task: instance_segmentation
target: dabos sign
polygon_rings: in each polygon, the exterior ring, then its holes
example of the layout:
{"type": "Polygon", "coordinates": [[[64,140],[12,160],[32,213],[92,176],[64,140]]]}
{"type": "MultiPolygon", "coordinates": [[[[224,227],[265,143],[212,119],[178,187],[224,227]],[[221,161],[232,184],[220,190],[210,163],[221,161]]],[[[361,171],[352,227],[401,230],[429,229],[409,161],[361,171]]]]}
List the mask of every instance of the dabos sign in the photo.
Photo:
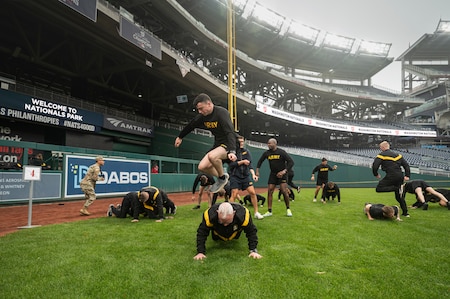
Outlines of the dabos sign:
{"type": "MultiPolygon", "coordinates": [[[[104,158],[106,164],[101,168],[105,181],[97,181],[95,191],[97,195],[118,196],[133,191],[137,191],[142,188],[150,185],[150,162],[146,161],[104,158]]],[[[65,196],[66,198],[85,196],[80,187],[80,183],[87,171],[90,165],[95,164],[95,156],[89,157],[85,156],[65,155],[65,196]]]]}

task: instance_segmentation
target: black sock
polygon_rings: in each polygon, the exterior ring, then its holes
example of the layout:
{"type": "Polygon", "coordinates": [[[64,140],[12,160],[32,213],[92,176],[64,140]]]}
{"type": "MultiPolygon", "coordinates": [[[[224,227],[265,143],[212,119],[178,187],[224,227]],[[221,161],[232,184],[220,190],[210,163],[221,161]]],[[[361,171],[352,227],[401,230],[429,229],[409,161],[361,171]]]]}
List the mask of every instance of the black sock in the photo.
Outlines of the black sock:
{"type": "Polygon", "coordinates": [[[224,180],[225,179],[225,175],[223,175],[219,177],[219,179],[224,180]]]}
{"type": "Polygon", "coordinates": [[[273,209],[268,209],[268,213],[269,211],[271,214],[272,210],[273,209]]]}

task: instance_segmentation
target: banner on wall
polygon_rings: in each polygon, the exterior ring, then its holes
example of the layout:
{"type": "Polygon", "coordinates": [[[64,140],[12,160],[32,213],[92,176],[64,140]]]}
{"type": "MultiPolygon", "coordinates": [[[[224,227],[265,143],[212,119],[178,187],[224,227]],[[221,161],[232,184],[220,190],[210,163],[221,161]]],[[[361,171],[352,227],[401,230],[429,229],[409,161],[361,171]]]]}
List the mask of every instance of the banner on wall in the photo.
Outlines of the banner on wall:
{"type": "Polygon", "coordinates": [[[84,16],[95,22],[96,22],[97,16],[97,0],[59,0],[59,3],[60,2],[71,8],[84,16]]]}
{"type": "Polygon", "coordinates": [[[120,36],[142,49],[146,52],[157,58],[161,60],[162,59],[161,44],[161,40],[155,37],[148,31],[144,28],[136,24],[124,17],[120,15],[120,36]]]}
{"type": "Polygon", "coordinates": [[[87,131],[92,132],[99,131],[103,123],[103,115],[101,114],[81,109],[71,106],[41,99],[27,95],[17,93],[6,90],[0,89],[0,116],[8,117],[13,119],[26,121],[63,127],[81,131],[87,131]]]}
{"type": "Polygon", "coordinates": [[[119,131],[127,133],[149,137],[153,137],[154,133],[154,129],[152,125],[144,124],[133,121],[128,120],[117,117],[109,116],[105,116],[104,119],[103,127],[110,130],[119,131]]]}
{"type": "MultiPolygon", "coordinates": [[[[0,172],[0,203],[24,201],[25,202],[29,200],[30,188],[30,181],[24,179],[23,172],[0,172]]],[[[39,181],[35,181],[33,185],[33,199],[39,200],[40,199],[46,200],[55,199],[59,199],[61,196],[61,191],[62,173],[50,173],[42,172],[39,181]]]]}
{"type": "MultiPolygon", "coordinates": [[[[117,159],[111,158],[104,158],[106,164],[101,168],[105,181],[97,181],[95,191],[98,196],[118,196],[133,191],[137,191],[151,184],[150,179],[150,161],[117,159]]],[[[85,196],[80,187],[80,183],[87,171],[90,165],[95,164],[95,157],[70,155],[66,155],[64,164],[65,174],[65,192],[64,197],[69,198],[85,196]]]]}
{"type": "Polygon", "coordinates": [[[437,131],[427,131],[399,129],[378,128],[370,127],[362,127],[354,125],[350,125],[341,123],[334,123],[329,121],[311,118],[291,113],[286,111],[280,110],[260,102],[256,102],[256,110],[257,110],[267,115],[281,119],[308,126],[326,129],[362,134],[379,135],[402,136],[431,137],[437,137],[437,131]]]}

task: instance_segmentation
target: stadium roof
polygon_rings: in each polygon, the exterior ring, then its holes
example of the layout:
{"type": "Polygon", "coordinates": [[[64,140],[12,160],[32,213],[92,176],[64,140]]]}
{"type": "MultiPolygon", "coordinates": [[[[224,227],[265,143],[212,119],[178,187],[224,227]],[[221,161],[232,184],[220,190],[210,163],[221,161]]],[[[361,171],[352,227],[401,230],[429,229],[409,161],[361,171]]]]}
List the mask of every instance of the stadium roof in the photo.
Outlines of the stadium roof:
{"type": "Polygon", "coordinates": [[[427,61],[447,61],[447,65],[450,58],[450,21],[443,21],[441,19],[434,33],[430,34],[425,34],[396,59],[396,61],[416,61],[420,60],[427,61]]]}
{"type": "MultiPolygon", "coordinates": [[[[2,28],[0,54],[2,61],[0,72],[16,76],[18,81],[84,99],[122,111],[144,115],[153,119],[175,122],[182,122],[191,118],[192,106],[188,103],[179,104],[175,101],[177,94],[192,97],[200,92],[209,93],[219,104],[226,105],[227,86],[208,71],[207,66],[199,73],[193,68],[200,68],[197,64],[185,62],[192,70],[185,76],[180,73],[179,62],[188,59],[190,47],[197,51],[200,60],[204,52],[214,59],[222,59],[226,51],[222,43],[194,27],[191,22],[202,24],[194,18],[180,13],[187,4],[200,6],[214,4],[211,11],[216,13],[216,18],[222,18],[225,10],[219,8],[223,5],[218,1],[179,1],[181,5],[175,1],[130,0],[112,1],[115,10],[109,9],[110,3],[103,1],[98,2],[102,9],[98,9],[97,22],[92,22],[55,0],[55,2],[29,2],[5,1],[4,10],[0,10],[2,28]],[[135,21],[163,40],[161,59],[155,58],[118,35],[118,14],[116,7],[121,6],[136,16],[135,21]]],[[[246,51],[252,51],[259,60],[268,59],[289,61],[283,56],[295,55],[307,58],[297,59],[295,63],[322,71],[330,71],[324,63],[341,62],[333,69],[335,74],[345,73],[347,77],[356,78],[380,68],[375,62],[390,60],[384,56],[376,57],[351,52],[345,43],[352,44],[354,40],[336,37],[345,44],[330,44],[319,47],[311,42],[285,39],[285,49],[280,45],[261,47],[259,55],[253,43],[261,45],[267,41],[263,39],[281,39],[263,27],[252,43],[248,42],[246,51]],[[271,55],[278,46],[284,54],[271,55]],[[366,61],[360,65],[356,56],[366,61]],[[312,64],[316,59],[319,66],[312,64]],[[361,65],[367,66],[363,71],[361,65]]],[[[308,101],[317,94],[332,97],[338,88],[311,83],[307,85],[288,81],[273,73],[252,67],[252,76],[263,82],[270,80],[283,82],[293,91],[307,94],[315,90],[316,94],[302,101],[308,101]]],[[[252,121],[244,120],[252,127],[259,126],[267,127],[269,116],[259,113],[252,121]]],[[[254,103],[239,101],[240,108],[248,112],[254,109],[254,103]]],[[[371,97],[361,94],[361,101],[372,101],[371,97]]],[[[355,97],[356,92],[348,92],[348,98],[355,97]]],[[[246,32],[242,36],[253,38],[253,34],[246,32]]],[[[258,22],[249,27],[257,30],[258,22]]],[[[323,101],[328,110],[330,101],[323,101]]],[[[344,93],[338,99],[348,99],[344,93]]],[[[224,23],[218,22],[219,26],[224,30],[224,23]]],[[[373,103],[366,104],[374,107],[373,103]]]]}
{"type": "MultiPolygon", "coordinates": [[[[360,41],[353,38],[338,36],[301,24],[294,20],[288,19],[263,7],[254,1],[236,1],[235,7],[236,17],[236,48],[244,52],[254,59],[265,61],[287,67],[311,71],[323,74],[325,78],[334,78],[344,80],[352,80],[359,81],[369,79],[392,62],[393,58],[387,56],[390,48],[390,44],[365,41],[360,41]],[[256,14],[258,10],[264,12],[267,17],[256,14]]],[[[214,33],[224,40],[227,40],[227,22],[226,17],[227,13],[226,0],[179,0],[178,2],[196,19],[203,23],[207,29],[214,33]]],[[[134,13],[142,17],[151,10],[151,5],[148,1],[138,7],[129,7],[134,13]]],[[[125,8],[128,4],[123,4],[125,8]]]]}

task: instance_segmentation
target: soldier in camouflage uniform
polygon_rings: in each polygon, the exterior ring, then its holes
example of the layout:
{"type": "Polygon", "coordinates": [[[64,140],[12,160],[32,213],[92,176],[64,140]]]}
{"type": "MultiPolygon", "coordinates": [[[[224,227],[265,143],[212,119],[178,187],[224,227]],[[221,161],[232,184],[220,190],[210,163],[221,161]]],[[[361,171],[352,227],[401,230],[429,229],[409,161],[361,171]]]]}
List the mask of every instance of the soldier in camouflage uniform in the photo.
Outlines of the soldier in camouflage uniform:
{"type": "Polygon", "coordinates": [[[100,181],[104,181],[104,177],[100,174],[102,174],[100,167],[104,165],[105,162],[102,156],[96,156],[96,163],[90,166],[89,167],[87,172],[85,176],[80,183],[81,190],[84,192],[86,200],[81,210],[80,209],[80,214],[86,216],[91,215],[87,209],[93,202],[96,198],[95,190],[96,182],[100,180],[100,181]]]}

